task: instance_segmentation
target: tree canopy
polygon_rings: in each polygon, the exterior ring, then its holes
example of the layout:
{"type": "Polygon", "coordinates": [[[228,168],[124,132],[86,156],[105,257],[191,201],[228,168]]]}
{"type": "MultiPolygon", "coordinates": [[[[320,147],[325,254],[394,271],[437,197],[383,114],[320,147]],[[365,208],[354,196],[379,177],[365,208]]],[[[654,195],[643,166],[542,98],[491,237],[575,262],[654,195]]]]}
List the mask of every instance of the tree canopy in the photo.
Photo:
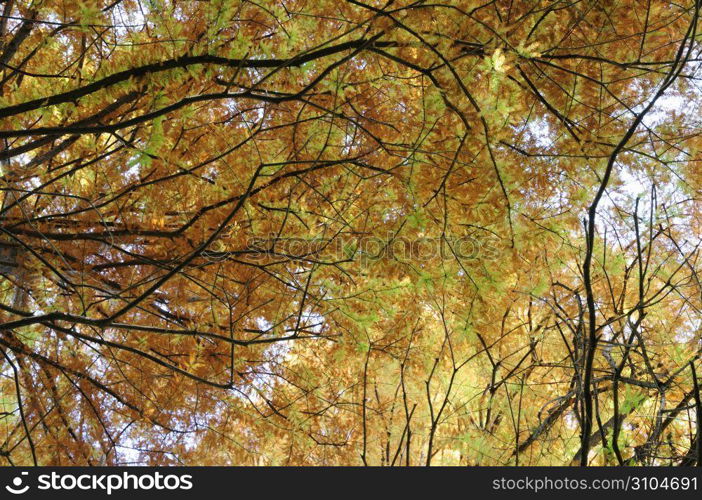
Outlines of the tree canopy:
{"type": "Polygon", "coordinates": [[[0,158],[2,193],[0,232],[0,461],[7,464],[486,465],[693,465],[702,459],[702,407],[697,376],[702,346],[702,173],[699,0],[447,0],[4,0],[0,8],[0,158]]]}

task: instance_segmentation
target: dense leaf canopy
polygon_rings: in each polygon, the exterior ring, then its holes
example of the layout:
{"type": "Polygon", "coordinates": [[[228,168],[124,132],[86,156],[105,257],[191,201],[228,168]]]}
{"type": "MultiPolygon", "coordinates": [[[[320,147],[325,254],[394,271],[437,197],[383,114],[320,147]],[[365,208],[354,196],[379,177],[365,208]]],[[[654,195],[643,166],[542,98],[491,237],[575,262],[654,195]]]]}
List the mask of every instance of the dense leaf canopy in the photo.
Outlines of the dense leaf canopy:
{"type": "Polygon", "coordinates": [[[4,0],[0,6],[0,149],[2,196],[0,231],[0,462],[11,464],[168,464],[441,465],[693,464],[700,460],[702,408],[696,377],[702,345],[702,231],[700,1],[614,0],[319,0],[4,0]]]}

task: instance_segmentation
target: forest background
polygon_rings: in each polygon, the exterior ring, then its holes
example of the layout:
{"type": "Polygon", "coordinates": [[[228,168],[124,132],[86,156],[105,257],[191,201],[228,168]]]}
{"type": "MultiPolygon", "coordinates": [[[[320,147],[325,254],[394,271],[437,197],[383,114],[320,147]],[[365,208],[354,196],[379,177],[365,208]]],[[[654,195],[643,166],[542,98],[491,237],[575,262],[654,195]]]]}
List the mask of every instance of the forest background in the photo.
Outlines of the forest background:
{"type": "Polygon", "coordinates": [[[0,19],[0,461],[8,464],[415,465],[693,465],[702,460],[702,407],[698,382],[702,346],[700,68],[699,1],[627,0],[363,0],[3,0],[0,19]]]}

